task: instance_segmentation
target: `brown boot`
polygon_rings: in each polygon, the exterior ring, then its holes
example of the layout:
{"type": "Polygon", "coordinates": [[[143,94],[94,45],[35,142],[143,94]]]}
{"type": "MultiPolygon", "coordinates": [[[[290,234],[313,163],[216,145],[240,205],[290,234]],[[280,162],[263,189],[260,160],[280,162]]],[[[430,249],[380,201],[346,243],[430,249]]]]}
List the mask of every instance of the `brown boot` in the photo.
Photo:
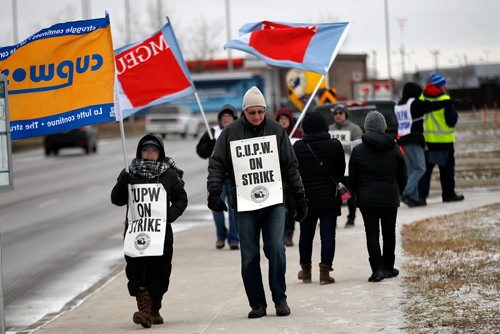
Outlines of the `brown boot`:
{"type": "Polygon", "coordinates": [[[320,285],[335,283],[335,279],[329,275],[329,272],[334,270],[333,269],[331,266],[324,264],[320,263],[319,265],[320,277],[320,285]]]}
{"type": "Polygon", "coordinates": [[[301,269],[298,273],[298,279],[303,281],[303,283],[311,283],[312,279],[311,270],[311,264],[301,264],[302,271],[301,269]]]}
{"type": "Polygon", "coordinates": [[[161,305],[162,299],[161,297],[154,297],[152,298],[151,315],[151,323],[154,324],[163,324],[164,322],[163,318],[162,317],[159,313],[160,308],[161,310],[162,303],[161,305]]]}
{"type": "Polygon", "coordinates": [[[137,305],[139,311],[134,313],[133,318],[133,322],[137,324],[141,324],[144,328],[151,328],[151,307],[152,301],[151,297],[149,293],[146,289],[141,288],[136,296],[137,305]]]}

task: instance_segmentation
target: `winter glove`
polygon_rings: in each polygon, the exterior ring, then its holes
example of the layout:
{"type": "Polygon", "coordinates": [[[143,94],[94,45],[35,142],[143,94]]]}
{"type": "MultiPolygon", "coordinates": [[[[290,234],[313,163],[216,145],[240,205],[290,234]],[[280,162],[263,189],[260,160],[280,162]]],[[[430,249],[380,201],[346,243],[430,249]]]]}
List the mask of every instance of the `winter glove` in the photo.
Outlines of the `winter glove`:
{"type": "Polygon", "coordinates": [[[228,211],[228,207],[227,206],[220,196],[220,193],[209,193],[208,198],[208,205],[207,203],[208,208],[212,210],[212,211],[219,212],[228,211]]]}
{"type": "Polygon", "coordinates": [[[295,208],[295,212],[294,220],[298,222],[302,222],[306,217],[308,212],[308,207],[307,202],[305,197],[301,197],[301,198],[296,199],[295,208]]]}

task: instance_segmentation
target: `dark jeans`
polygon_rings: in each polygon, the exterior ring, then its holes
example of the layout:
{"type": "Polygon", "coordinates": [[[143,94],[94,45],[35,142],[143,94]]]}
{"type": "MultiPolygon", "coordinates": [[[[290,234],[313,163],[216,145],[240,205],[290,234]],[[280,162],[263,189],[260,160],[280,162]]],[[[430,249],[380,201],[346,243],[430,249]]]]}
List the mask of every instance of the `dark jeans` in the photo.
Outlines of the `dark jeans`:
{"type": "MultiPolygon", "coordinates": [[[[452,198],[456,196],[455,189],[455,166],[454,151],[453,149],[448,152],[447,158],[443,166],[439,166],[440,176],[440,180],[442,192],[442,200],[452,198]]],[[[426,171],[424,175],[421,179],[419,183],[419,194],[422,199],[426,199],[429,195],[431,179],[432,174],[435,164],[429,162],[429,151],[425,151],[426,171]]]]}
{"type": "Polygon", "coordinates": [[[300,223],[299,253],[300,255],[300,264],[311,264],[311,260],[313,248],[313,244],[317,223],[319,218],[320,224],[321,252],[321,263],[332,267],[335,251],[336,223],[338,210],[325,209],[323,210],[313,210],[309,211],[307,216],[304,221],[300,223]]]}
{"type": "Polygon", "coordinates": [[[386,269],[391,270],[394,268],[396,239],[396,222],[398,207],[362,207],[360,210],[363,217],[370,265],[373,272],[380,269],[386,269]],[[383,254],[382,254],[379,241],[380,237],[380,225],[382,230],[383,250],[383,254]]]}
{"type": "Polygon", "coordinates": [[[260,263],[260,235],[262,230],[263,247],[265,256],[269,261],[269,283],[274,303],[285,301],[287,297],[285,293],[286,289],[285,275],[286,269],[286,261],[284,240],[285,208],[285,204],[279,204],[273,206],[253,211],[241,212],[237,212],[237,223],[240,242],[241,266],[241,272],[245,289],[250,306],[262,305],[267,306],[263,284],[260,263]]]}
{"type": "Polygon", "coordinates": [[[223,241],[227,239],[229,244],[238,244],[239,239],[238,236],[236,222],[236,210],[232,207],[231,202],[231,193],[230,186],[227,180],[222,186],[222,190],[221,197],[226,203],[228,207],[229,229],[225,226],[225,217],[224,212],[220,212],[212,211],[214,220],[216,227],[216,232],[217,240],[223,240],[223,241]]]}

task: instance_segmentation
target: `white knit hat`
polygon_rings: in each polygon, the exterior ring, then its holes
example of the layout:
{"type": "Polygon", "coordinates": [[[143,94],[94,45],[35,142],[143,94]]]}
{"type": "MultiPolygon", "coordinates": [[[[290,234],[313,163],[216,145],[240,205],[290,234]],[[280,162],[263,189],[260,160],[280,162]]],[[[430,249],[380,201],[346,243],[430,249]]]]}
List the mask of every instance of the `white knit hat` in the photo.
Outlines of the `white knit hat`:
{"type": "Polygon", "coordinates": [[[242,110],[245,110],[250,107],[255,106],[259,106],[265,108],[266,108],[266,104],[265,99],[263,95],[259,89],[255,86],[252,86],[245,94],[243,98],[243,101],[242,110]]]}

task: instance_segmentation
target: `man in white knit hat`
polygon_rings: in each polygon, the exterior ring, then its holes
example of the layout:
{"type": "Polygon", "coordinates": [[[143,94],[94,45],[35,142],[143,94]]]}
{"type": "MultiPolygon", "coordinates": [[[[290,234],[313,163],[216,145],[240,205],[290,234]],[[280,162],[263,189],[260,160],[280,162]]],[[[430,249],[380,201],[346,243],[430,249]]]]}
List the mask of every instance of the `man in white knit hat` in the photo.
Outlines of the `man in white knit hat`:
{"type": "Polygon", "coordinates": [[[257,87],[253,86],[244,94],[242,107],[243,113],[242,117],[225,128],[219,137],[209,161],[209,173],[207,181],[208,195],[208,206],[211,210],[220,212],[228,210],[226,204],[220,199],[221,189],[225,179],[230,179],[233,200],[230,202],[236,206],[238,231],[240,239],[241,271],[246,293],[251,309],[248,318],[259,318],[266,315],[267,304],[262,279],[260,264],[260,236],[262,231],[264,252],[269,261],[269,282],[277,316],[286,316],[290,314],[290,309],[287,303],[285,275],[286,263],[284,239],[285,209],[283,193],[283,182],[286,182],[296,200],[296,221],[302,221],[308,212],[304,189],[298,169],[298,163],[285,130],[279,123],[266,116],[266,102],[264,96],[257,87]]]}

